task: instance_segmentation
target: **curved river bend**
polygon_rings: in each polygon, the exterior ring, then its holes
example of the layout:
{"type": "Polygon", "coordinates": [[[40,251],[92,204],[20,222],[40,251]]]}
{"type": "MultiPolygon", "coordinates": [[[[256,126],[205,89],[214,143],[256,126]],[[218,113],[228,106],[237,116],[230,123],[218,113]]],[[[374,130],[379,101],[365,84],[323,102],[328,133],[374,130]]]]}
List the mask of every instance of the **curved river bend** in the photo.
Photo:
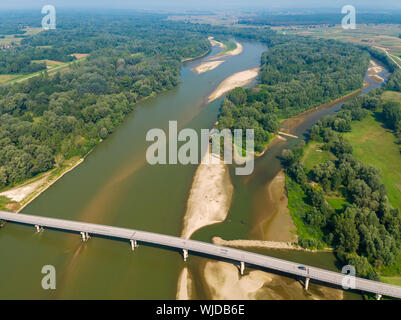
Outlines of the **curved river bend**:
{"type": "MultiPolygon", "coordinates": [[[[145,157],[146,150],[150,143],[145,140],[147,130],[154,128],[160,128],[168,132],[168,120],[177,120],[179,128],[192,128],[198,131],[202,128],[210,128],[215,124],[222,98],[206,105],[206,97],[226,78],[234,73],[257,67],[260,63],[260,57],[267,47],[259,42],[242,42],[244,51],[239,55],[231,57],[214,70],[198,75],[189,70],[201,61],[186,62],[182,68],[180,85],[175,89],[138,104],[135,109],[109,138],[96,147],[83,163],[52,186],[24,209],[24,213],[125,227],[179,236],[181,231],[183,217],[196,166],[169,165],[153,166],[147,164],[145,157]]],[[[97,238],[83,244],[79,236],[47,230],[38,234],[24,226],[9,224],[0,232],[0,273],[0,299],[175,299],[178,276],[184,265],[181,256],[175,252],[141,245],[133,254],[128,243],[97,238]],[[42,275],[41,270],[44,265],[54,265],[57,273],[57,290],[43,290],[41,286],[42,275]]],[[[232,176],[235,189],[234,199],[228,220],[223,223],[205,228],[196,233],[194,238],[209,241],[211,236],[218,235],[226,239],[252,238],[250,227],[256,216],[263,213],[263,188],[281,168],[276,157],[289,142],[275,144],[265,155],[256,161],[254,174],[246,179],[232,176]]],[[[302,261],[321,267],[334,268],[334,260],[331,254],[317,255],[275,251],[262,251],[269,254],[302,261]]],[[[332,108],[320,110],[305,117],[295,129],[295,134],[302,134],[321,116],[339,110],[337,105],[332,108]]],[[[209,55],[217,53],[215,48],[209,55]]]]}

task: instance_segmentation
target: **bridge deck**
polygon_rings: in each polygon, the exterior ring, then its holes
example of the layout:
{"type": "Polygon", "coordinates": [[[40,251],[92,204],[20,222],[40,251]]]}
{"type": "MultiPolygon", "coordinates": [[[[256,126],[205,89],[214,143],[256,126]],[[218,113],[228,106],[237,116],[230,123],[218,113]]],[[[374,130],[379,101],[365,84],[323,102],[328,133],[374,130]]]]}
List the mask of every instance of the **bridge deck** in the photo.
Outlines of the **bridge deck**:
{"type": "MultiPolygon", "coordinates": [[[[193,240],[189,240],[177,237],[148,232],[96,224],[80,222],[51,218],[22,214],[18,214],[0,211],[0,219],[5,221],[14,222],[74,232],[86,232],[92,235],[96,235],[130,240],[132,239],[141,242],[179,249],[184,249],[206,255],[246,263],[244,264],[252,265],[279,271],[285,273],[312,279],[341,287],[345,276],[344,274],[304,265],[306,270],[299,269],[300,264],[288,261],[246,251],[193,240]]],[[[401,287],[360,278],[355,278],[355,289],[358,290],[397,298],[401,298],[401,287]]]]}

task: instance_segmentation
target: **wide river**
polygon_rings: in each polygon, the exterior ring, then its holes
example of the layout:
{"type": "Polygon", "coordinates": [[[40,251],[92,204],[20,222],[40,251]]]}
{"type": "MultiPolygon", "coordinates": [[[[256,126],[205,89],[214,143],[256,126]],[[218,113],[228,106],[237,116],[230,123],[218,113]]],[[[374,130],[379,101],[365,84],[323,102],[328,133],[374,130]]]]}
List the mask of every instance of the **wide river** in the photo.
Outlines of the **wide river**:
{"type": "MultiPolygon", "coordinates": [[[[198,75],[189,70],[199,64],[199,60],[185,63],[181,71],[181,82],[177,88],[138,104],[134,110],[109,138],[96,147],[83,163],[52,186],[24,209],[25,213],[118,226],[179,236],[193,177],[196,169],[196,165],[167,165],[151,166],[146,162],[145,153],[150,143],[145,140],[146,133],[153,128],[160,128],[168,132],[168,120],[177,120],[179,129],[192,128],[196,130],[212,127],[216,120],[222,99],[206,104],[206,98],[224,79],[236,72],[256,67],[260,64],[260,57],[267,47],[257,42],[245,42],[241,40],[244,50],[240,55],[229,57],[217,69],[198,75]]],[[[134,253],[130,249],[129,243],[99,238],[94,238],[83,244],[79,235],[47,230],[38,234],[32,228],[8,223],[0,232],[0,299],[175,299],[178,276],[184,265],[181,256],[176,252],[148,246],[140,246],[134,253]],[[41,285],[42,277],[41,270],[44,265],[52,265],[56,268],[57,290],[43,290],[41,285]]],[[[251,230],[258,216],[266,214],[264,189],[281,168],[277,157],[285,147],[295,141],[290,140],[273,145],[265,155],[256,161],[254,174],[244,179],[231,175],[235,189],[233,202],[228,219],[223,223],[205,228],[197,232],[193,238],[209,241],[216,234],[226,239],[251,239],[255,237],[251,230]]],[[[263,250],[264,253],[335,270],[334,255],[283,251],[263,250]]],[[[320,118],[339,109],[341,105],[336,105],[304,116],[293,132],[301,136],[320,118]]],[[[191,269],[202,258],[194,258],[190,264],[191,269]]],[[[378,85],[372,82],[367,91],[378,85]]],[[[202,292],[197,292],[197,297],[203,297],[202,292]]],[[[217,52],[213,49],[211,55],[217,52]]]]}

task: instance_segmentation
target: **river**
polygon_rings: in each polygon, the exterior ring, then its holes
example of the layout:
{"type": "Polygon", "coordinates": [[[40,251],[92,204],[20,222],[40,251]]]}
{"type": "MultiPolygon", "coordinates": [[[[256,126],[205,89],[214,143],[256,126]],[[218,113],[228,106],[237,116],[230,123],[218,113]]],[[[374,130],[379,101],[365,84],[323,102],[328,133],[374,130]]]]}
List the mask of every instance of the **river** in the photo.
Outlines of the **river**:
{"type": "MultiPolygon", "coordinates": [[[[227,58],[225,63],[213,70],[200,75],[193,73],[190,69],[199,64],[199,60],[186,62],[181,70],[180,85],[175,89],[138,104],[134,110],[110,137],[97,146],[81,165],[58,181],[26,207],[22,212],[32,214],[118,226],[180,236],[183,217],[196,166],[170,165],[151,166],[146,162],[145,153],[149,143],[145,141],[146,132],[153,128],[160,128],[168,132],[168,120],[177,120],[179,128],[211,128],[215,122],[222,99],[206,104],[206,98],[222,81],[233,73],[256,67],[260,64],[260,57],[266,46],[256,42],[242,42],[244,51],[240,55],[227,58]]],[[[83,243],[78,235],[47,230],[38,234],[30,227],[8,224],[0,232],[0,272],[0,299],[175,299],[178,276],[184,265],[179,253],[150,246],[141,246],[132,253],[129,243],[98,238],[83,243]],[[42,277],[41,270],[44,265],[52,265],[56,268],[57,290],[43,290],[41,286],[42,277]]],[[[255,171],[250,177],[240,178],[232,175],[235,193],[230,215],[226,222],[205,228],[196,233],[194,238],[209,241],[211,236],[219,235],[226,239],[241,239],[252,238],[251,227],[257,216],[263,214],[263,188],[281,168],[276,157],[292,140],[271,146],[265,155],[256,161],[255,171]]],[[[300,253],[263,251],[273,255],[285,255],[287,259],[305,260],[309,263],[334,269],[334,258],[331,254],[308,256],[300,253]]],[[[320,117],[338,110],[338,105],[309,114],[293,131],[300,136],[320,117]]],[[[215,54],[217,49],[213,49],[210,55],[215,54]]]]}

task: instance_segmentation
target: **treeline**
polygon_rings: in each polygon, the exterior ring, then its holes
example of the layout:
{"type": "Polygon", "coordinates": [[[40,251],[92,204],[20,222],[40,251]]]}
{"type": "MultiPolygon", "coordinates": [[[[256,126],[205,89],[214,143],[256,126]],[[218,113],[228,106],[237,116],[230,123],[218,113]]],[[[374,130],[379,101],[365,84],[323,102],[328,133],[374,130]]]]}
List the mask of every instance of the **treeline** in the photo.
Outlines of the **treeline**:
{"type": "Polygon", "coordinates": [[[355,266],[359,276],[377,279],[376,271],[383,266],[389,266],[395,263],[400,250],[401,238],[401,222],[398,210],[391,207],[388,201],[386,188],[381,180],[380,171],[376,168],[365,164],[353,157],[351,144],[342,137],[342,133],[351,131],[351,121],[362,120],[367,114],[369,110],[380,110],[382,103],[380,96],[383,90],[379,89],[365,96],[361,96],[344,105],[341,111],[335,115],[328,116],[319,121],[311,130],[310,139],[322,143],[321,149],[331,152],[337,160],[327,161],[317,165],[308,172],[301,162],[303,148],[298,148],[293,151],[285,150],[282,157],[282,162],[290,179],[289,184],[296,184],[306,196],[305,200],[310,209],[300,217],[311,235],[323,234],[322,238],[300,238],[300,244],[306,247],[319,247],[328,245],[333,247],[337,256],[342,263],[355,266]],[[334,210],[325,199],[328,193],[335,194],[346,199],[348,204],[340,210],[334,210]]]}
{"type": "MultiPolygon", "coordinates": [[[[283,14],[279,15],[263,14],[257,15],[250,17],[240,17],[238,24],[251,25],[263,25],[280,26],[284,25],[288,26],[299,25],[330,25],[332,26],[341,24],[342,19],[345,15],[338,12],[336,13],[323,13],[301,14],[283,14]]],[[[371,23],[378,24],[398,24],[401,19],[401,14],[382,14],[362,13],[358,13],[358,23],[363,24],[367,24],[371,23]]]]}
{"type": "MultiPolygon", "coordinates": [[[[158,27],[151,23],[135,21],[142,26],[137,30],[132,26],[128,32],[124,27],[118,28],[119,21],[116,17],[114,22],[116,33],[111,35],[104,31],[108,28],[91,31],[97,34],[98,47],[94,47],[86,61],[72,63],[70,69],[49,77],[45,72],[40,76],[9,86],[0,86],[0,188],[15,184],[47,170],[74,156],[83,156],[101,140],[106,138],[133,108],[135,103],[156,93],[173,88],[178,84],[181,60],[188,57],[197,56],[210,50],[210,44],[203,36],[181,29],[179,33],[174,30],[158,27]],[[118,43],[110,41],[113,37],[118,43]],[[122,33],[117,35],[117,28],[122,33]]],[[[75,43],[90,43],[90,39],[76,33],[75,43]]],[[[50,32],[46,35],[42,33],[39,37],[52,37],[50,32]]]]}
{"type": "Polygon", "coordinates": [[[219,128],[253,128],[255,132],[255,147],[257,151],[262,151],[269,139],[269,133],[275,132],[279,126],[278,119],[289,117],[333,100],[350,92],[361,88],[363,84],[363,79],[369,63],[369,54],[351,45],[331,41],[317,40],[305,38],[297,38],[292,41],[276,45],[263,54],[262,61],[262,70],[260,74],[260,85],[255,89],[249,90],[235,89],[224,101],[219,118],[219,128]]]}

